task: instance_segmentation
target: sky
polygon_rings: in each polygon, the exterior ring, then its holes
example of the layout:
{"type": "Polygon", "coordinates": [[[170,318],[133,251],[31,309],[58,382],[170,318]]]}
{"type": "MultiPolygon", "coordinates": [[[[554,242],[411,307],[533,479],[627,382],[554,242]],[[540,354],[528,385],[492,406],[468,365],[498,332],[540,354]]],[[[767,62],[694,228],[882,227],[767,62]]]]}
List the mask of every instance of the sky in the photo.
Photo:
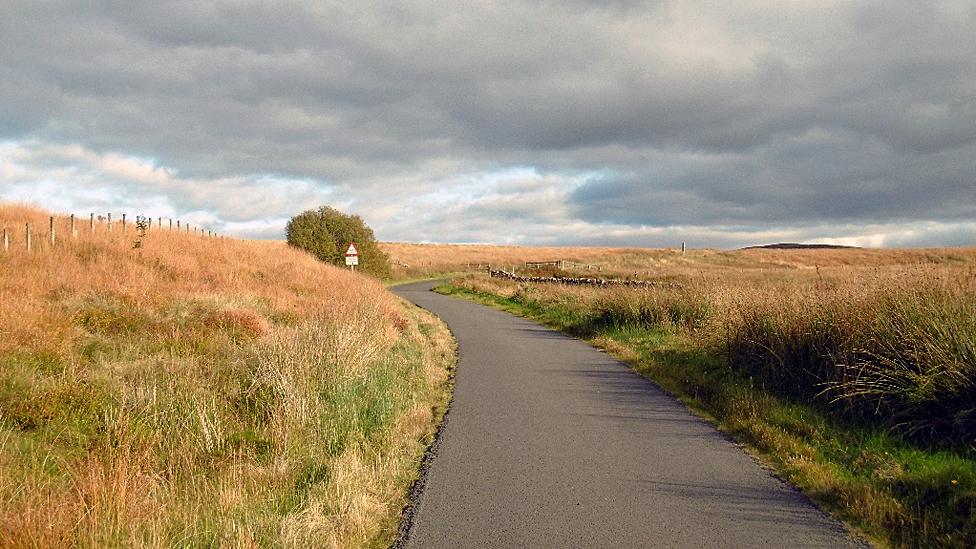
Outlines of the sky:
{"type": "Polygon", "coordinates": [[[547,245],[679,246],[725,248],[784,241],[892,247],[976,245],[976,1],[749,0],[724,1],[588,0],[329,2],[4,0],[0,5],[0,198],[66,213],[110,212],[177,218],[226,234],[250,238],[281,238],[288,217],[325,204],[362,217],[382,240],[547,245]]]}

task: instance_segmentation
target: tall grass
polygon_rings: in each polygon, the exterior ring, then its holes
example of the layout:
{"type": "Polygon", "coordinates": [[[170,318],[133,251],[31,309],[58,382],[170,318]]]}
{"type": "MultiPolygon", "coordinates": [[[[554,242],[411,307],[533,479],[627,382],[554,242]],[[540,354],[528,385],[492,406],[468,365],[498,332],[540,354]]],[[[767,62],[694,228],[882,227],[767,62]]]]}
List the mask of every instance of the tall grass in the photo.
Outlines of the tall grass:
{"type": "Polygon", "coordinates": [[[837,404],[850,414],[881,422],[898,433],[924,443],[941,446],[976,447],[976,282],[970,269],[953,273],[932,269],[908,269],[901,277],[883,280],[862,278],[839,284],[795,290],[785,297],[782,293],[755,295],[736,310],[736,318],[730,321],[728,348],[732,361],[779,390],[789,394],[837,404]]]}
{"type": "Polygon", "coordinates": [[[906,266],[894,275],[888,272],[836,273],[828,279],[811,275],[805,279],[743,278],[736,283],[721,278],[687,279],[681,288],[597,289],[551,285],[510,284],[469,277],[464,283],[470,290],[503,295],[531,308],[553,312],[566,322],[566,328],[586,337],[604,328],[626,326],[685,331],[713,353],[724,355],[731,364],[781,395],[799,398],[889,426],[894,431],[924,443],[942,446],[976,447],[976,270],[969,267],[955,270],[906,266]]]}
{"type": "MultiPolygon", "coordinates": [[[[135,232],[99,226],[93,236],[85,224],[74,239],[66,231],[53,248],[39,235],[34,253],[16,247],[0,257],[0,545],[16,547],[57,546],[384,546],[395,535],[399,513],[439,409],[447,400],[447,368],[452,360],[451,337],[437,319],[402,304],[375,281],[321,263],[282,244],[212,239],[151,229],[135,250],[135,232]]],[[[47,214],[30,208],[0,205],[0,225],[46,227],[47,214]]]]}

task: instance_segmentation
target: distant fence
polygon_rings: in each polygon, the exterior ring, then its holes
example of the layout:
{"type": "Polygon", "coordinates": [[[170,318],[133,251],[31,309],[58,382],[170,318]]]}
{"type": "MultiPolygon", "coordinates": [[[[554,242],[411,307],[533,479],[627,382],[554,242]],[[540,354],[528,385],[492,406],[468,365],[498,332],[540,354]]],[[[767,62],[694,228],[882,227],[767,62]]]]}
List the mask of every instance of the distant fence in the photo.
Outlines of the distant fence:
{"type": "Polygon", "coordinates": [[[555,261],[547,261],[527,262],[523,264],[527,268],[533,268],[537,269],[550,266],[560,269],[564,267],[564,260],[557,260],[555,261]]]}
{"type": "MultiPolygon", "coordinates": [[[[574,262],[566,260],[555,260],[551,261],[532,261],[516,264],[527,269],[542,269],[546,267],[553,267],[559,270],[563,270],[575,268],[581,270],[593,270],[598,272],[602,272],[602,267],[600,266],[574,262]]],[[[488,272],[492,271],[492,263],[465,263],[464,266],[468,271],[481,271],[488,272]]],[[[501,263],[510,267],[514,270],[516,266],[509,263],[501,263]]]]}
{"type": "MultiPolygon", "coordinates": [[[[99,233],[128,234],[140,239],[152,232],[162,231],[204,238],[222,239],[226,237],[211,230],[193,226],[171,218],[165,218],[167,223],[164,229],[164,218],[156,217],[137,216],[133,219],[124,214],[113,222],[111,212],[104,216],[91,213],[86,223],[79,221],[74,214],[67,216],[51,216],[47,225],[47,232],[41,232],[43,228],[28,222],[24,223],[22,231],[6,226],[2,227],[2,249],[4,253],[10,253],[11,249],[21,247],[16,244],[22,242],[22,249],[31,252],[37,250],[40,243],[48,244],[53,248],[59,241],[74,240],[84,235],[93,236],[99,233]]],[[[139,247],[139,240],[133,247],[139,247]]]]}
{"type": "Polygon", "coordinates": [[[488,275],[493,278],[507,279],[520,282],[543,283],[554,283],[572,285],[605,287],[612,286],[643,287],[680,288],[679,284],[671,282],[615,279],[607,279],[583,277],[541,276],[523,276],[502,270],[491,270],[488,275]]]}
{"type": "Polygon", "coordinates": [[[602,271],[602,267],[593,265],[564,260],[560,259],[561,260],[547,261],[541,261],[525,262],[523,267],[530,269],[539,269],[547,267],[554,267],[559,270],[572,269],[570,268],[602,271]]]}

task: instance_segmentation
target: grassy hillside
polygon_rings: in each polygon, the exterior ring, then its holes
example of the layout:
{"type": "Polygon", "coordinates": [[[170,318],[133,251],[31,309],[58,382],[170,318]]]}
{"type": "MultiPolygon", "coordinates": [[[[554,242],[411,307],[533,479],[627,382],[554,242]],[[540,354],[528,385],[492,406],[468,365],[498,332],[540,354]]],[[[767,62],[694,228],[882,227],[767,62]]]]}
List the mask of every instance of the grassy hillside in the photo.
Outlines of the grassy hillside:
{"type": "Polygon", "coordinates": [[[976,263],[973,249],[943,250],[752,250],[697,258],[713,265],[695,272],[680,264],[651,276],[678,283],[647,288],[591,288],[550,284],[530,284],[473,276],[456,280],[451,290],[541,320],[610,350],[736,436],[826,507],[885,543],[900,546],[972,547],[976,540],[976,263]],[[729,257],[730,265],[718,268],[715,257],[729,257]]]}
{"type": "Polygon", "coordinates": [[[136,250],[134,227],[98,225],[93,236],[84,220],[75,239],[68,234],[66,218],[58,218],[59,240],[53,247],[47,242],[48,213],[18,206],[0,205],[0,223],[15,234],[9,254],[0,249],[0,539],[3,546],[382,546],[393,538],[409,484],[448,395],[448,369],[453,363],[452,339],[440,321],[397,300],[375,281],[321,263],[282,244],[205,238],[153,228],[136,250]],[[25,222],[35,226],[35,251],[27,254],[22,241],[25,222]]]}

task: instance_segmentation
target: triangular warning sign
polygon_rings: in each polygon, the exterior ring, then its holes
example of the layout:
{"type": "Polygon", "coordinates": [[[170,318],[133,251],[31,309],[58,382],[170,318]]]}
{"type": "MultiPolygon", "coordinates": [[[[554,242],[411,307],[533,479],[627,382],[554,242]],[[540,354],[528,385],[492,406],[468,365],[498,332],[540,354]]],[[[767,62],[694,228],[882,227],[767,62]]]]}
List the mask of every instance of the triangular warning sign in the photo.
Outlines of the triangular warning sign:
{"type": "Polygon", "coordinates": [[[354,243],[351,243],[345,253],[346,256],[357,256],[358,252],[356,248],[354,243]]]}

